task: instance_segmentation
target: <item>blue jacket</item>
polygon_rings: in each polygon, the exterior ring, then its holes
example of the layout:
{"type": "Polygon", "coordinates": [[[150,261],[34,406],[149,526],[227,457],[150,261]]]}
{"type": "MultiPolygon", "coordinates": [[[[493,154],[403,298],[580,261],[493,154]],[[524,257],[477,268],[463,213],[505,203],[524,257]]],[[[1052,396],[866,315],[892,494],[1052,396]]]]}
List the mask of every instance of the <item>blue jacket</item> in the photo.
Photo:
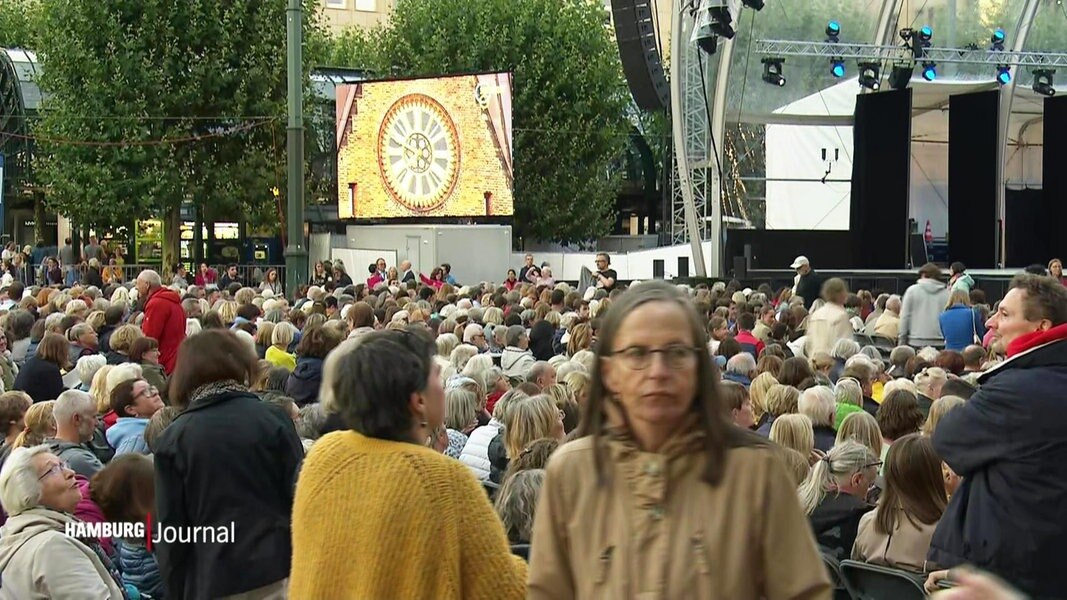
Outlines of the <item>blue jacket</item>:
{"type": "Polygon", "coordinates": [[[931,542],[929,558],[945,569],[968,563],[1002,577],[1033,598],[1063,598],[1064,585],[1062,560],[1063,540],[1067,539],[1067,417],[1064,392],[1067,388],[1067,324],[1046,332],[1045,344],[1022,351],[978,377],[981,387],[968,401],[943,416],[932,438],[936,452],[963,480],[939,522],[931,542]]]}
{"type": "Polygon", "coordinates": [[[289,377],[286,384],[286,394],[292,398],[301,407],[318,401],[319,389],[321,384],[323,360],[318,358],[308,357],[298,357],[296,367],[289,377]]]}
{"type": "Polygon", "coordinates": [[[154,599],[162,599],[164,595],[163,581],[155,558],[151,552],[142,544],[131,543],[116,539],[116,547],[118,551],[117,567],[121,573],[123,583],[135,587],[140,593],[149,595],[154,599]]]}
{"type": "Polygon", "coordinates": [[[978,312],[964,304],[956,304],[946,309],[939,317],[940,328],[945,341],[945,350],[961,351],[969,345],[973,344],[975,334],[981,340],[985,334],[986,329],[978,312]]]}
{"type": "Polygon", "coordinates": [[[743,385],[746,389],[750,387],[751,381],[747,376],[740,374],[728,372],[724,372],[721,379],[733,382],[743,385]]]}
{"type": "Polygon", "coordinates": [[[120,417],[113,426],[107,429],[106,433],[107,441],[116,450],[115,455],[130,453],[150,454],[151,452],[146,443],[143,434],[149,419],[134,417],[120,417]]]}

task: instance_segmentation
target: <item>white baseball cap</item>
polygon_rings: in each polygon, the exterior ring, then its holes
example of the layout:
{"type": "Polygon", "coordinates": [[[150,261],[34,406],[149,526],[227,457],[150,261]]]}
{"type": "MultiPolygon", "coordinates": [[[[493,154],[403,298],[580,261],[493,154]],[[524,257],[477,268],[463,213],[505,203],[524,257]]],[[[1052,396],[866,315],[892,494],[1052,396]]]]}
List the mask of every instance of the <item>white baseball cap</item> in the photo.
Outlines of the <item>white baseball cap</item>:
{"type": "Polygon", "coordinates": [[[793,262],[790,266],[790,268],[795,269],[802,267],[800,266],[805,266],[810,265],[808,258],[804,256],[797,256],[793,262]]]}

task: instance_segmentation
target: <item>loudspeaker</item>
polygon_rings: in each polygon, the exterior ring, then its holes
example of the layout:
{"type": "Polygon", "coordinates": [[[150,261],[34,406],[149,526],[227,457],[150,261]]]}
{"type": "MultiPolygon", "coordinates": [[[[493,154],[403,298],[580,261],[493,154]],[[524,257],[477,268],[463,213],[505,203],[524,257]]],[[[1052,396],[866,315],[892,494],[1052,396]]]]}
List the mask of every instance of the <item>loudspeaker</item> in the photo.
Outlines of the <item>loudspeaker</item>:
{"type": "Polygon", "coordinates": [[[665,267],[664,260],[660,259],[653,259],[653,279],[665,279],[665,267]]]}
{"type": "Polygon", "coordinates": [[[735,256],[733,259],[733,277],[742,281],[748,279],[746,258],[743,256],[735,256]]]}
{"type": "Polygon", "coordinates": [[[611,0],[613,19],[623,69],[634,100],[639,108],[646,111],[659,111],[667,108],[670,101],[669,85],[664,72],[656,34],[652,4],[649,0],[611,0]]]}
{"type": "Polygon", "coordinates": [[[677,278],[689,278],[689,261],[688,257],[678,257],[678,271],[677,278]]]}
{"type": "Polygon", "coordinates": [[[925,239],[923,234],[916,233],[909,235],[910,253],[911,264],[914,268],[918,268],[925,264],[929,261],[925,239]]]}

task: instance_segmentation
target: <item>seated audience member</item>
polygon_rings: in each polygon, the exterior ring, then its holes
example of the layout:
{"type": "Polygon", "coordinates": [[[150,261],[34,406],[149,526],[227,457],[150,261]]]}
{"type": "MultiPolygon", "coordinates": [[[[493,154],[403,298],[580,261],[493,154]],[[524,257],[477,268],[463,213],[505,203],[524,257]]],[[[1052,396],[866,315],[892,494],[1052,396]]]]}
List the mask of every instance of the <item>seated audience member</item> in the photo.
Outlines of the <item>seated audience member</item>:
{"type": "Polygon", "coordinates": [[[115,449],[117,455],[129,453],[149,454],[150,452],[143,435],[150,418],[164,405],[158,389],[143,379],[121,381],[111,392],[111,408],[119,417],[114,425],[106,431],[107,442],[115,449]]]}
{"type": "Polygon", "coordinates": [[[957,376],[961,376],[965,374],[965,362],[961,352],[953,350],[944,350],[939,352],[934,362],[934,366],[941,368],[949,374],[957,376]]]}
{"type": "Polygon", "coordinates": [[[849,377],[842,377],[837,382],[834,388],[835,402],[835,412],[834,425],[835,431],[840,428],[842,422],[848,415],[857,412],[863,412],[863,396],[862,389],[859,383],[856,379],[849,377]]]}
{"type": "Polygon", "coordinates": [[[811,456],[814,449],[814,440],[812,429],[811,420],[803,414],[789,414],[776,418],[771,428],[769,439],[780,446],[793,449],[806,456],[811,456]]]}
{"type": "Polygon", "coordinates": [[[793,477],[793,481],[794,487],[799,487],[808,477],[811,469],[810,465],[809,458],[804,456],[799,452],[790,448],[782,448],[780,449],[789,472],[793,477]]]}
{"type": "Polygon", "coordinates": [[[368,334],[338,360],[326,408],[338,413],[352,429],[321,438],[302,466],[293,510],[292,563],[288,593],[293,598],[396,597],[454,598],[469,597],[523,598],[526,593],[526,562],[510,553],[507,535],[486,499],[484,490],[466,472],[465,466],[425,446],[430,432],[442,426],[445,412],[444,395],[432,340],[409,332],[387,331],[368,334]],[[338,522],[334,511],[364,517],[338,522]],[[351,468],[337,469],[338,464],[348,464],[351,468]],[[464,559],[477,555],[478,561],[464,559]]]}
{"type": "Polygon", "coordinates": [[[851,555],[851,559],[917,572],[927,572],[937,569],[936,565],[927,561],[931,538],[947,504],[940,459],[936,454],[930,439],[915,433],[898,439],[890,449],[884,468],[884,486],[877,509],[866,514],[860,520],[856,540],[851,555]]]}
{"type": "Polygon", "coordinates": [[[102,598],[117,600],[126,598],[119,574],[95,538],[74,538],[65,533],[65,527],[78,521],[74,514],[82,497],[73,471],[44,445],[14,449],[0,472],[0,502],[9,518],[0,530],[0,566],[3,572],[2,597],[16,599],[47,598],[102,598]]]}
{"type": "Polygon", "coordinates": [[[833,427],[836,411],[836,407],[833,393],[830,388],[823,386],[817,386],[806,390],[802,393],[798,402],[798,409],[799,413],[808,417],[812,421],[814,438],[814,447],[819,450],[825,452],[832,448],[835,442],[836,432],[833,427]]]}
{"type": "Polygon", "coordinates": [[[147,382],[158,390],[160,397],[166,397],[167,385],[167,377],[163,367],[160,363],[159,343],[153,338],[147,337],[140,337],[132,343],[130,349],[130,362],[141,365],[142,375],[147,382]]]}
{"type": "Polygon", "coordinates": [[[883,437],[884,444],[882,460],[894,441],[904,436],[919,432],[926,419],[920,409],[915,395],[905,390],[894,390],[888,394],[879,409],[876,418],[878,425],[883,437]]]}
{"type": "Polygon", "coordinates": [[[848,359],[860,353],[861,347],[856,341],[850,338],[843,338],[836,341],[829,355],[833,361],[833,365],[828,374],[831,383],[836,383],[840,377],[848,359]]]}
{"type": "Polygon", "coordinates": [[[275,325],[271,334],[271,344],[266,350],[263,357],[273,365],[286,368],[291,373],[296,367],[296,356],[287,351],[297,337],[297,330],[291,323],[283,321],[275,325]]]}
{"type": "Polygon", "coordinates": [[[511,544],[529,544],[532,536],[532,530],[538,498],[544,478],[544,471],[540,469],[526,469],[507,477],[495,497],[495,509],[503,525],[511,544]]]}
{"type": "Polygon", "coordinates": [[[508,412],[508,418],[504,423],[504,431],[498,435],[502,440],[504,453],[494,461],[494,453],[491,444],[490,451],[490,461],[494,463],[489,479],[495,483],[501,483],[511,457],[517,457],[531,442],[545,437],[562,440],[564,436],[563,414],[546,395],[536,395],[521,399],[512,406],[508,412]]]}
{"type": "Polygon", "coordinates": [[[942,368],[936,367],[928,367],[915,376],[915,383],[918,390],[917,400],[920,410],[925,418],[929,413],[930,407],[934,401],[940,397],[942,393],[942,389],[948,379],[948,375],[942,368]]]}
{"type": "Polygon", "coordinates": [[[323,326],[314,326],[304,330],[296,349],[297,358],[295,367],[287,382],[285,394],[294,399],[299,407],[318,401],[319,390],[322,380],[323,362],[328,353],[340,344],[343,335],[335,328],[323,326]]]}
{"type": "Polygon", "coordinates": [[[509,462],[508,469],[505,475],[505,480],[520,471],[536,469],[545,469],[551,456],[561,446],[561,441],[553,438],[542,438],[531,443],[525,448],[516,460],[509,462]]]}
{"type": "Polygon", "coordinates": [[[851,378],[857,381],[860,385],[862,396],[862,408],[874,417],[880,405],[872,398],[873,392],[874,375],[868,362],[857,361],[846,367],[842,372],[842,377],[851,378]]]}
{"type": "Polygon", "coordinates": [[[807,514],[821,550],[840,560],[848,558],[851,554],[861,517],[874,508],[864,500],[877,475],[878,460],[867,447],[855,441],[849,440],[836,445],[823,457],[815,463],[809,476],[798,489],[801,506],[807,514]]]}
{"type": "Polygon", "coordinates": [[[92,399],[87,393],[74,390],[68,390],[59,395],[55,402],[53,409],[56,427],[55,437],[44,441],[51,452],[64,461],[79,475],[90,478],[103,467],[101,460],[92,452],[87,443],[93,438],[97,421],[97,411],[92,399]]]}
{"type": "Polygon", "coordinates": [[[893,379],[907,377],[907,365],[909,361],[915,357],[915,349],[909,346],[897,346],[891,351],[890,358],[891,367],[888,373],[893,379]]]}
{"type": "MultiPolygon", "coordinates": [[[[155,506],[154,469],[150,458],[137,454],[126,454],[115,459],[93,477],[90,486],[92,501],[99,506],[108,521],[114,523],[145,523],[155,506]]],[[[163,581],[155,558],[143,539],[131,538],[114,538],[117,555],[117,566],[125,585],[134,587],[138,592],[157,598],[164,598],[163,581]]]]}
{"type": "Polygon", "coordinates": [[[55,333],[46,333],[37,348],[36,353],[28,358],[16,376],[14,382],[14,389],[26,392],[36,402],[57,399],[64,390],[63,373],[72,366],[69,360],[69,344],[63,336],[55,333]]]}
{"type": "Polygon", "coordinates": [[[767,393],[771,387],[778,384],[777,379],[770,372],[758,374],[749,387],[749,397],[752,405],[753,417],[755,422],[752,428],[757,429],[765,423],[769,418],[766,406],[766,399],[767,393]]]}
{"type": "Polygon", "coordinates": [[[742,352],[748,353],[754,360],[759,357],[765,347],[765,343],[754,335],[752,331],[755,326],[755,316],[750,313],[743,313],[738,316],[737,323],[737,333],[734,338],[740,345],[742,352]]]}
{"type": "Polygon", "coordinates": [[[983,369],[983,364],[986,358],[986,350],[980,345],[968,345],[961,353],[964,363],[964,372],[968,374],[971,373],[981,373],[983,369]]]}
{"type": "Polygon", "coordinates": [[[765,437],[769,437],[773,422],[780,416],[797,412],[800,393],[794,386],[775,384],[770,387],[765,398],[767,413],[767,419],[757,428],[757,433],[765,437]]]}
{"type": "Polygon", "coordinates": [[[753,429],[755,422],[752,403],[749,397],[749,391],[741,384],[731,381],[722,381],[720,391],[723,398],[723,404],[730,412],[733,423],[744,429],[753,429]]]}
{"type": "Polygon", "coordinates": [[[735,382],[747,388],[751,385],[752,378],[756,376],[756,362],[752,355],[746,352],[741,352],[729,358],[723,376],[723,380],[735,382]]]}

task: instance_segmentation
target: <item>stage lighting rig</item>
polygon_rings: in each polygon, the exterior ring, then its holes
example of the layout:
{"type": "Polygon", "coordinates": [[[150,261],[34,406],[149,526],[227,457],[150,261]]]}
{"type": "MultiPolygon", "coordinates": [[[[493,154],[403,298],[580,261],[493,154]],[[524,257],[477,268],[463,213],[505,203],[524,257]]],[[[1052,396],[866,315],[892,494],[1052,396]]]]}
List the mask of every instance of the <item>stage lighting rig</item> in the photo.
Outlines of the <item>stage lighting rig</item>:
{"type": "Polygon", "coordinates": [[[1056,91],[1054,87],[1054,79],[1055,69],[1038,69],[1033,71],[1034,79],[1032,89],[1039,94],[1050,97],[1055,95],[1056,91]]]}
{"type": "Polygon", "coordinates": [[[748,7],[757,11],[759,11],[763,9],[765,5],[764,0],[742,0],[744,6],[748,7]]]}
{"type": "Polygon", "coordinates": [[[1005,51],[1005,42],[1006,38],[1004,30],[998,27],[993,33],[991,37],[991,51],[1005,51]]]}
{"type": "Polygon", "coordinates": [[[997,81],[1000,85],[1006,85],[1011,82],[1011,78],[1010,67],[1003,65],[997,65],[997,73],[996,77],[997,81]]]}
{"type": "Polygon", "coordinates": [[[907,88],[913,73],[913,64],[906,62],[902,62],[893,64],[889,77],[889,83],[892,88],[896,90],[902,90],[907,88]]]}
{"type": "Polygon", "coordinates": [[[880,64],[876,62],[861,62],[858,64],[859,70],[859,75],[858,79],[859,83],[862,87],[876,91],[880,89],[880,64]]]}
{"type": "MultiPolygon", "coordinates": [[[[831,20],[827,25],[825,30],[826,36],[826,43],[831,44],[836,44],[840,43],[840,38],[841,28],[839,23],[835,20],[831,20]]],[[[830,60],[831,66],[830,71],[832,76],[836,78],[843,78],[846,74],[846,70],[843,57],[832,57],[830,60]]]]}
{"type": "Polygon", "coordinates": [[[931,82],[937,79],[937,75],[936,64],[932,62],[926,61],[922,63],[922,69],[921,74],[924,80],[931,82]]]}
{"type": "MultiPolygon", "coordinates": [[[[998,28],[991,34],[991,44],[990,51],[994,53],[1003,53],[1005,50],[1005,44],[1006,36],[1003,29],[998,28]]],[[[1001,85],[1006,85],[1011,82],[1011,74],[1009,65],[1000,64],[996,66],[996,80],[1001,85]]]]}
{"type": "Polygon", "coordinates": [[[776,57],[766,57],[761,60],[764,70],[762,77],[763,81],[776,86],[781,87],[786,84],[786,80],[783,69],[784,58],[776,57]]]}

